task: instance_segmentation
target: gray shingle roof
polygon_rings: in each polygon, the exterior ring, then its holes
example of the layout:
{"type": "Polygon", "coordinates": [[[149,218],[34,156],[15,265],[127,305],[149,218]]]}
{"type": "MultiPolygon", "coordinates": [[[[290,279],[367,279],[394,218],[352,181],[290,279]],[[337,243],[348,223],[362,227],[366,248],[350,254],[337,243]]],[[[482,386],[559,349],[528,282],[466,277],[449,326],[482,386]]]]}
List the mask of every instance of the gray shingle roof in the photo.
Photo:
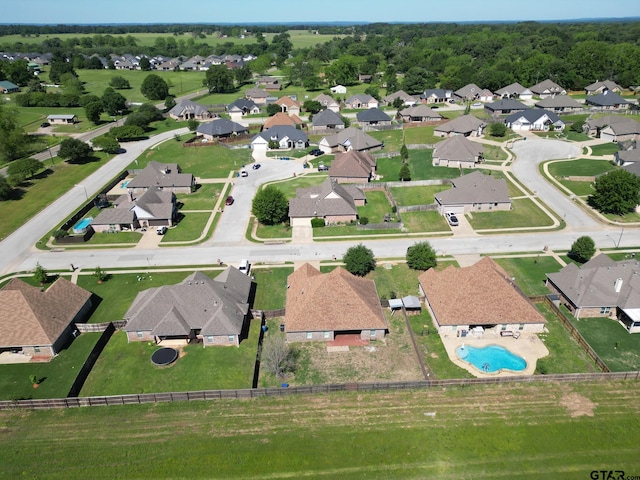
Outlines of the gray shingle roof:
{"type": "Polygon", "coordinates": [[[383,111],[378,108],[371,108],[366,110],[358,112],[356,115],[358,122],[364,122],[368,123],[375,122],[388,122],[392,119],[383,111]]]}
{"type": "Polygon", "coordinates": [[[531,91],[517,82],[511,84],[496,91],[495,93],[500,96],[505,95],[520,95],[529,93],[529,94],[533,93],[531,91]]]}
{"type": "Polygon", "coordinates": [[[567,95],[557,95],[553,97],[548,97],[537,102],[535,106],[539,108],[579,108],[583,107],[583,105],[567,95]]]}
{"type": "Polygon", "coordinates": [[[467,99],[471,100],[477,98],[480,94],[482,90],[476,85],[471,83],[455,91],[454,94],[460,98],[467,99]]]}
{"type": "Polygon", "coordinates": [[[421,104],[403,109],[399,113],[402,117],[421,118],[427,118],[437,120],[442,118],[442,115],[441,115],[426,105],[422,104],[421,104]]]}
{"type": "Polygon", "coordinates": [[[507,185],[505,179],[497,179],[492,176],[485,175],[478,171],[472,173],[458,178],[452,181],[454,188],[436,194],[435,197],[437,202],[441,205],[454,205],[480,203],[506,203],[510,202],[507,185]]]}
{"type": "Polygon", "coordinates": [[[127,188],[131,189],[136,188],[144,188],[161,187],[165,188],[176,187],[190,187],[194,182],[194,178],[192,174],[186,173],[181,173],[178,164],[167,164],[151,161],[138,175],[128,183],[127,188]]]}
{"type": "Polygon", "coordinates": [[[321,217],[339,215],[353,215],[357,214],[357,210],[354,199],[354,193],[364,199],[363,192],[355,187],[342,185],[329,178],[320,185],[307,188],[299,188],[296,192],[296,198],[289,200],[289,217],[321,217]]]}
{"type": "Polygon", "coordinates": [[[505,118],[505,123],[512,123],[524,117],[529,123],[535,123],[539,119],[545,115],[546,115],[553,124],[555,124],[559,122],[564,123],[558,116],[556,113],[542,109],[528,109],[521,112],[517,112],[510,115],[505,118]]]}
{"type": "Polygon", "coordinates": [[[184,116],[186,112],[187,112],[196,116],[210,115],[209,111],[203,106],[192,101],[188,99],[183,99],[169,111],[170,115],[180,116],[184,116]]]}
{"type": "Polygon", "coordinates": [[[382,146],[382,142],[372,137],[356,127],[350,127],[341,131],[334,135],[324,137],[324,139],[329,146],[334,147],[341,145],[348,149],[349,148],[360,151],[382,146]]]}
{"type": "Polygon", "coordinates": [[[596,106],[606,106],[625,105],[630,103],[618,94],[612,91],[606,91],[596,95],[590,95],[585,99],[585,103],[596,106]]]}
{"type": "Polygon", "coordinates": [[[466,137],[459,135],[451,137],[435,145],[433,152],[433,157],[449,160],[466,162],[467,161],[473,161],[478,158],[478,156],[484,152],[484,148],[481,144],[470,141],[466,137]]]}
{"type": "Polygon", "coordinates": [[[524,104],[516,100],[512,99],[502,99],[495,102],[485,104],[484,108],[493,111],[502,111],[521,110],[525,110],[529,108],[524,104]]]}
{"type": "Polygon", "coordinates": [[[546,79],[539,83],[530,87],[529,90],[533,93],[537,95],[544,94],[561,94],[566,93],[566,90],[550,79],[546,79]]]}
{"type": "Polygon", "coordinates": [[[248,128],[242,125],[227,119],[220,118],[213,121],[199,124],[197,128],[197,133],[215,136],[224,136],[236,133],[236,134],[248,132],[248,128]]]}
{"type": "Polygon", "coordinates": [[[256,108],[260,108],[253,101],[249,99],[242,98],[234,101],[228,106],[227,110],[230,111],[236,108],[240,110],[246,111],[250,111],[256,108]]]}
{"type": "Polygon", "coordinates": [[[337,113],[329,109],[326,109],[319,112],[312,117],[312,123],[314,127],[323,126],[327,126],[340,125],[344,126],[344,121],[342,117],[337,113]]]}
{"type": "Polygon", "coordinates": [[[486,123],[473,115],[467,114],[456,118],[439,126],[435,127],[434,131],[438,132],[455,133],[467,135],[478,130],[478,128],[486,126],[486,123]]]}
{"type": "Polygon", "coordinates": [[[267,141],[274,140],[280,141],[282,139],[286,137],[295,142],[308,142],[308,136],[301,130],[289,125],[276,125],[260,133],[253,137],[252,142],[256,137],[261,137],[267,141]]]}

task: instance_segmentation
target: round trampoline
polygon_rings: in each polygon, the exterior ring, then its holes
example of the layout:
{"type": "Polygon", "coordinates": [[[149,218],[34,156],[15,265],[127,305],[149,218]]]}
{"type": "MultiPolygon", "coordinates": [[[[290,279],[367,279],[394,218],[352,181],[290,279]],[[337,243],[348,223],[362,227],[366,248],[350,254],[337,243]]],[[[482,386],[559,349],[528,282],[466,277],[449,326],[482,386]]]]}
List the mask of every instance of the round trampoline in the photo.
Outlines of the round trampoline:
{"type": "Polygon", "coordinates": [[[172,363],[177,359],[178,355],[178,350],[171,348],[162,348],[157,350],[152,354],[151,358],[152,364],[160,366],[164,366],[168,365],[172,363]]]}

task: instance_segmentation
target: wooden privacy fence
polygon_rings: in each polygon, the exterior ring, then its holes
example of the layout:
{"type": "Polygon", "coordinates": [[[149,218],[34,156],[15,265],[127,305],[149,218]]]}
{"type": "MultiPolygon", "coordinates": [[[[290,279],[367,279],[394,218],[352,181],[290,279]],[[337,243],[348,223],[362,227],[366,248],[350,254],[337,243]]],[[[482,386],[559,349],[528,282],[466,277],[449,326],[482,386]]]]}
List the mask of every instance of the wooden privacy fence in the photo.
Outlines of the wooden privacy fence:
{"type": "Polygon", "coordinates": [[[118,321],[102,323],[77,323],[76,326],[77,330],[82,333],[103,332],[112,324],[116,329],[120,329],[126,325],[126,321],[118,321]]]}
{"type": "Polygon", "coordinates": [[[267,396],[277,396],[311,394],[324,394],[343,391],[383,391],[483,385],[517,383],[561,383],[607,381],[640,381],[640,371],[629,372],[566,374],[456,379],[429,380],[398,382],[383,382],[328,384],[282,388],[266,388],[223,390],[214,390],[121,395],[29,400],[0,401],[0,410],[17,409],[46,409],[120,405],[202,400],[241,399],[248,399],[267,396]]]}

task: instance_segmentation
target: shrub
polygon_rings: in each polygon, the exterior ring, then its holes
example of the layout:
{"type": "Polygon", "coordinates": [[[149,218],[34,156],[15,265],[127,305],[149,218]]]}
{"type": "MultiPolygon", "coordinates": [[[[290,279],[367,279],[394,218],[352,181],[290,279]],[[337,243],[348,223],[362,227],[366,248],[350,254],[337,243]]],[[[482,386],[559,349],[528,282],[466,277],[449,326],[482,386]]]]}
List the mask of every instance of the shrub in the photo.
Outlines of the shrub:
{"type": "Polygon", "coordinates": [[[376,263],[372,250],[371,250],[362,244],[351,247],[347,250],[343,257],[343,261],[345,265],[346,270],[355,275],[360,276],[364,276],[375,269],[376,263]]]}
{"type": "Polygon", "coordinates": [[[325,222],[323,218],[312,218],[311,220],[311,224],[312,228],[321,228],[325,226],[325,222]]]}
{"type": "Polygon", "coordinates": [[[591,259],[595,252],[595,242],[591,237],[587,236],[581,236],[572,244],[571,249],[568,253],[569,257],[574,259],[581,263],[584,263],[591,259]]]}
{"type": "Polygon", "coordinates": [[[362,225],[366,225],[370,222],[369,221],[368,217],[364,216],[363,216],[359,218],[359,223],[362,225]]]}
{"type": "Polygon", "coordinates": [[[64,237],[68,236],[68,232],[66,230],[60,229],[56,229],[52,234],[52,236],[56,239],[64,238],[64,237]]]}

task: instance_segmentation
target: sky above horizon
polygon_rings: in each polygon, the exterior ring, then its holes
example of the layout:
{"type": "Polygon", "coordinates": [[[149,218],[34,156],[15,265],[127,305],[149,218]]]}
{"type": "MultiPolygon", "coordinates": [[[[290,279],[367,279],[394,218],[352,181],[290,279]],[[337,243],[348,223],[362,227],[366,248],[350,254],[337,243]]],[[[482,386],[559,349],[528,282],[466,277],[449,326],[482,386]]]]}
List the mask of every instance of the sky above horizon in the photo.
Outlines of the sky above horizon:
{"type": "Polygon", "coordinates": [[[552,3],[552,9],[537,3],[516,2],[512,0],[453,0],[445,1],[423,0],[404,0],[397,6],[387,0],[325,0],[321,2],[284,0],[243,0],[237,4],[217,1],[195,0],[112,0],[100,2],[89,0],[23,0],[19,2],[12,2],[10,8],[3,8],[0,23],[45,24],[146,23],[227,23],[241,24],[264,22],[270,23],[353,22],[469,22],[533,20],[538,21],[595,18],[611,18],[640,17],[640,0],[611,0],[604,2],[596,0],[566,1],[552,3]]]}

